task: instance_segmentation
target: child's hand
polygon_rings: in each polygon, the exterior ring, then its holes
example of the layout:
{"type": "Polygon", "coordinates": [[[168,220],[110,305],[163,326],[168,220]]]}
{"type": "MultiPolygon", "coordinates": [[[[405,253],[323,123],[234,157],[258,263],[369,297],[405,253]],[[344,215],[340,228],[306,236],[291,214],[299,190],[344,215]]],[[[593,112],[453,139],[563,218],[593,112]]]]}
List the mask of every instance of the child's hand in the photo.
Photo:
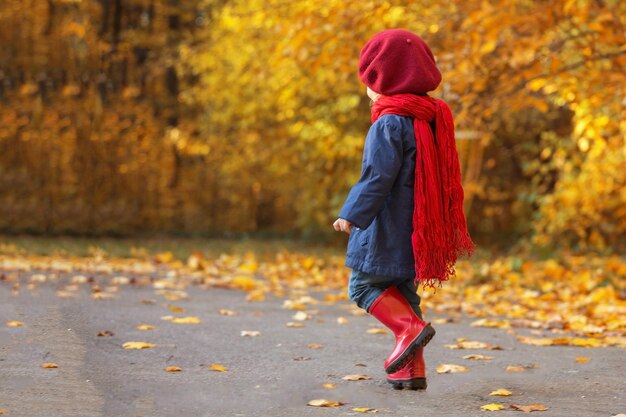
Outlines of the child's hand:
{"type": "Polygon", "coordinates": [[[338,218],[333,224],[334,229],[339,232],[341,231],[346,233],[349,235],[351,234],[351,230],[353,226],[350,222],[344,219],[338,218]]]}

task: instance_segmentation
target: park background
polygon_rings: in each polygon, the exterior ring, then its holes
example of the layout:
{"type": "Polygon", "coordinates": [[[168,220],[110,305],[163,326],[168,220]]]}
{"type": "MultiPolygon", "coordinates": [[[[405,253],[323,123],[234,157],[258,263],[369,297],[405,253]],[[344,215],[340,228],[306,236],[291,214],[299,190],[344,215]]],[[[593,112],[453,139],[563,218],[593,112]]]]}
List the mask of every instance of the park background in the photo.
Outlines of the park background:
{"type": "MultiPolygon", "coordinates": [[[[175,0],[29,1],[6,0],[0,14],[0,228],[5,270],[19,257],[46,256],[44,266],[70,255],[95,259],[135,258],[211,274],[217,263],[232,286],[255,292],[254,300],[272,289],[282,294],[289,281],[304,286],[344,289],[348,270],[342,267],[345,236],[333,232],[331,226],[352,184],[358,179],[364,138],[370,123],[369,102],[356,74],[360,47],[377,31],[401,26],[424,36],[433,49],[445,80],[433,94],[448,101],[454,111],[465,192],[465,213],[478,250],[472,261],[462,261],[452,294],[465,286],[490,284],[495,292],[501,285],[551,292],[555,282],[592,296],[588,301],[624,302],[626,237],[626,67],[625,3],[620,1],[373,1],[175,0]],[[266,272],[281,265],[292,273],[266,272]]],[[[593,320],[584,302],[575,315],[583,327],[593,320]]],[[[598,311],[595,323],[611,320],[598,311]]]]}

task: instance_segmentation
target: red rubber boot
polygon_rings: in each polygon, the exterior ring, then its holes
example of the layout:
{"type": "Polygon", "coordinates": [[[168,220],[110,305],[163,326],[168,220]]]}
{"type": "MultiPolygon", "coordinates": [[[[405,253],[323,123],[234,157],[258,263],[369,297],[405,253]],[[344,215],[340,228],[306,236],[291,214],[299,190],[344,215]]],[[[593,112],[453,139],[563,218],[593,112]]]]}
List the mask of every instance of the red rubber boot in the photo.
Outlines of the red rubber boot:
{"type": "Polygon", "coordinates": [[[419,347],[425,346],[431,339],[434,335],[435,331],[430,324],[425,322],[419,318],[406,299],[395,286],[391,286],[384,291],[372,304],[368,312],[391,330],[394,334],[396,339],[396,344],[394,349],[385,362],[385,369],[388,374],[397,372],[410,362],[419,347]]]}
{"type": "Polygon", "coordinates": [[[405,367],[394,373],[387,375],[387,381],[392,385],[394,389],[406,389],[413,390],[426,389],[427,387],[425,365],[423,354],[424,349],[421,347],[417,349],[417,353],[409,363],[405,367]]]}

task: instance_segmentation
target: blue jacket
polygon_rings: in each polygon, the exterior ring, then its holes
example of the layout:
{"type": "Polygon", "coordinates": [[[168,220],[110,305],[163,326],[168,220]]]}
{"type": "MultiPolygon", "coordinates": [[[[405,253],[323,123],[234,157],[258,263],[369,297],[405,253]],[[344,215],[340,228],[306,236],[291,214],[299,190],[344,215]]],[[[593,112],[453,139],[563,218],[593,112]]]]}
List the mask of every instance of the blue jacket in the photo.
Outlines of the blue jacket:
{"type": "Polygon", "coordinates": [[[411,240],[414,199],[414,184],[416,147],[412,118],[389,114],[380,117],[371,127],[365,140],[362,164],[361,177],[351,190],[338,217],[350,221],[354,226],[348,241],[346,266],[367,273],[399,278],[415,278],[414,260],[411,240]]]}

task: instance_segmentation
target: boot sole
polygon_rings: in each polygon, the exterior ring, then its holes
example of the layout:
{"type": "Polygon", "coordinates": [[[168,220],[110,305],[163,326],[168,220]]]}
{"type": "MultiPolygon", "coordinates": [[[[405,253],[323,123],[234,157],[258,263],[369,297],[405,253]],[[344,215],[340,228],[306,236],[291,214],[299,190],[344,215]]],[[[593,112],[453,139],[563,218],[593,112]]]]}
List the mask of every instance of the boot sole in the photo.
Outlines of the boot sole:
{"type": "Polygon", "coordinates": [[[435,334],[436,332],[429,322],[426,327],[422,331],[411,343],[403,353],[384,370],[389,374],[396,372],[408,364],[415,354],[418,348],[426,346],[435,334]]]}
{"type": "Polygon", "coordinates": [[[408,380],[394,380],[387,378],[387,382],[391,384],[394,389],[399,390],[403,389],[414,390],[423,390],[427,388],[426,378],[415,378],[408,380]]]}

